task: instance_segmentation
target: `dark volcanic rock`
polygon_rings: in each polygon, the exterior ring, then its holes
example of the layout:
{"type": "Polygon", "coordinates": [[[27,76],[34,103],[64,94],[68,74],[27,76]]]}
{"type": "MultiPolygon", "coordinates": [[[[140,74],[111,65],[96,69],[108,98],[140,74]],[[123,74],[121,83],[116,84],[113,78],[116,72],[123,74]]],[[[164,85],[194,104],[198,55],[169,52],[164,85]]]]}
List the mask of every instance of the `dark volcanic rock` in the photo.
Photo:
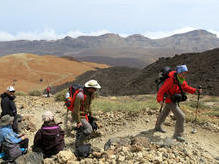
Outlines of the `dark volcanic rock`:
{"type": "MultiPolygon", "coordinates": [[[[98,80],[102,87],[100,94],[103,95],[130,95],[152,93],[156,93],[156,86],[155,81],[158,77],[159,71],[165,66],[170,66],[174,70],[177,65],[185,64],[188,66],[189,72],[187,76],[187,80],[188,84],[194,87],[199,87],[197,86],[202,85],[203,89],[203,94],[215,95],[219,95],[219,84],[218,86],[219,78],[219,49],[215,49],[201,53],[189,53],[180,55],[176,55],[171,58],[159,58],[155,63],[151,64],[143,69],[142,70],[133,68],[121,67],[113,67],[105,69],[101,69],[96,71],[90,71],[78,77],[74,82],[75,83],[84,84],[87,80],[94,79],[98,80]]],[[[55,93],[65,88],[69,87],[71,83],[67,83],[60,86],[55,87],[55,93]]]]}

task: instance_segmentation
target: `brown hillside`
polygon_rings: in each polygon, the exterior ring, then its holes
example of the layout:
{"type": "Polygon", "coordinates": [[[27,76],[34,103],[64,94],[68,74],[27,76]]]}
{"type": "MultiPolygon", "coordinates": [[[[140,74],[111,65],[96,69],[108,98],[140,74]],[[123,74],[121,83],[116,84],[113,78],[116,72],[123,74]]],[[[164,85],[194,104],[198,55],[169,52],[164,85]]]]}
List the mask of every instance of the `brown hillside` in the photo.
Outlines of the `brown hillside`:
{"type": "Polygon", "coordinates": [[[26,54],[22,53],[20,54],[16,54],[0,57],[0,92],[4,91],[7,86],[15,83],[16,90],[25,92],[36,89],[41,89],[45,88],[48,84],[51,85],[56,85],[64,83],[68,81],[72,81],[76,77],[89,70],[94,70],[97,68],[107,68],[108,66],[104,64],[99,64],[87,62],[80,62],[57,57],[53,56],[40,56],[32,54],[26,54]],[[41,78],[44,81],[40,81],[41,78]]]}

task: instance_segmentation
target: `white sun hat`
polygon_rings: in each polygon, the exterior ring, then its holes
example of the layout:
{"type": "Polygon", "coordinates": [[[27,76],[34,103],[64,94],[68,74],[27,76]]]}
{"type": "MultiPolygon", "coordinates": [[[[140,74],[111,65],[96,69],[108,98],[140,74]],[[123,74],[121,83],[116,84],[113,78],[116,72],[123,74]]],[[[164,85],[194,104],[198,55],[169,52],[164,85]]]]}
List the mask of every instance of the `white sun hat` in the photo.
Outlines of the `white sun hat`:
{"type": "Polygon", "coordinates": [[[51,111],[47,111],[43,113],[42,116],[42,120],[46,122],[51,121],[54,119],[54,115],[51,111]]]}
{"type": "Polygon", "coordinates": [[[93,88],[100,89],[101,87],[96,80],[90,80],[86,82],[84,86],[87,88],[93,88]]]}
{"type": "Polygon", "coordinates": [[[7,91],[11,92],[15,92],[15,90],[13,86],[9,86],[8,88],[7,86],[7,91]]]}

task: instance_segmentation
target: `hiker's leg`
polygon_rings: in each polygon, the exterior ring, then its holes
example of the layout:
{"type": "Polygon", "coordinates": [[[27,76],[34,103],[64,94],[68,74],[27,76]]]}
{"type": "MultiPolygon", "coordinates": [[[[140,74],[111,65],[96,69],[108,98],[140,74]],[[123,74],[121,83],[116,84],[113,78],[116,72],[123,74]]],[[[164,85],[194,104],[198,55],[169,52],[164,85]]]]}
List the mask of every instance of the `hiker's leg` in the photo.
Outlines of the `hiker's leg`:
{"type": "Polygon", "coordinates": [[[83,133],[88,136],[89,135],[91,134],[93,130],[92,127],[89,122],[85,119],[81,119],[81,120],[83,127],[83,133]]]}
{"type": "Polygon", "coordinates": [[[91,126],[87,120],[85,119],[81,119],[82,125],[82,127],[81,128],[77,130],[76,135],[75,147],[77,148],[78,147],[82,144],[83,144],[83,141],[91,134],[93,130],[91,126]]]}
{"type": "Polygon", "coordinates": [[[184,125],[185,115],[181,109],[179,108],[178,104],[175,103],[171,103],[171,109],[174,114],[176,118],[176,122],[175,129],[174,137],[179,137],[177,136],[181,137],[183,135],[184,129],[184,125]]]}
{"type": "Polygon", "coordinates": [[[160,129],[163,122],[164,122],[170,111],[170,108],[169,103],[167,103],[164,108],[161,112],[158,117],[155,125],[155,129],[160,129]]]}
{"type": "Polygon", "coordinates": [[[26,138],[25,139],[21,141],[18,143],[21,148],[25,148],[28,149],[28,146],[29,140],[30,139],[26,138]]]}

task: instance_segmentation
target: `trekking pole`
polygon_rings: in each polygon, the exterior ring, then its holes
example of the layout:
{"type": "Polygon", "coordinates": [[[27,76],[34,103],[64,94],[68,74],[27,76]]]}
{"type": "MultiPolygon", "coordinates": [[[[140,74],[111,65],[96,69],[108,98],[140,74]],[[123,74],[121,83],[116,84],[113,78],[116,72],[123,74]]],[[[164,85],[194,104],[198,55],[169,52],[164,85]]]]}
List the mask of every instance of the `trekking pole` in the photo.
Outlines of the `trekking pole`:
{"type": "Polygon", "coordinates": [[[193,134],[197,132],[196,128],[195,130],[195,125],[197,121],[198,113],[199,104],[200,96],[200,92],[199,90],[201,89],[202,89],[201,85],[198,87],[199,91],[198,89],[198,94],[197,101],[196,110],[195,114],[196,112],[195,117],[195,118],[193,122],[194,123],[193,126],[192,132],[193,134]]]}
{"type": "Polygon", "coordinates": [[[166,99],[166,97],[164,97],[163,102],[159,110],[159,113],[161,113],[164,105],[164,103],[166,99]]]}

